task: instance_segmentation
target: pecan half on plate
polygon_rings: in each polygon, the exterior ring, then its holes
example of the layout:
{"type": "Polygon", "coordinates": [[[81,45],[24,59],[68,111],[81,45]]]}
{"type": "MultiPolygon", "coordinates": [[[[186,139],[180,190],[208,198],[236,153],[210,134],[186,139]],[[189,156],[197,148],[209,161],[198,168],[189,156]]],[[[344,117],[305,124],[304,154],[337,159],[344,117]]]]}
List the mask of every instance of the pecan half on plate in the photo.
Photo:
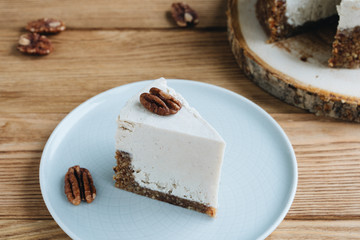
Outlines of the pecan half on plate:
{"type": "Polygon", "coordinates": [[[83,201],[87,201],[85,202],[90,203],[95,199],[96,195],[96,189],[94,185],[92,177],[90,173],[86,168],[82,168],[81,169],[79,165],[75,165],[77,166],[70,167],[68,171],[65,176],[65,193],[69,201],[70,202],[75,205],[79,205],[83,201]]]}

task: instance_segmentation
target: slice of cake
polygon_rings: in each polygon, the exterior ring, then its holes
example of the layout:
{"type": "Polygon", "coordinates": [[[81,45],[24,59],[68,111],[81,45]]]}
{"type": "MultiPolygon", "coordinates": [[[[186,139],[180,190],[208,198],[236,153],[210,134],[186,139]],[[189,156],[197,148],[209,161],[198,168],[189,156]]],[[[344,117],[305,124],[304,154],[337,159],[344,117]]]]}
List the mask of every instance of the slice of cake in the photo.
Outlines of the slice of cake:
{"type": "Polygon", "coordinates": [[[340,3],[340,0],[258,0],[256,4],[256,13],[260,23],[265,31],[269,36],[269,42],[273,42],[290,37],[291,36],[307,27],[336,15],[336,5],[340,3]]]}
{"type": "Polygon", "coordinates": [[[360,0],[342,0],[341,4],[338,6],[339,22],[336,36],[333,44],[332,57],[329,61],[329,67],[354,68],[358,68],[360,65],[360,0]]]}
{"type": "Polygon", "coordinates": [[[116,136],[116,153],[117,165],[114,169],[115,186],[124,190],[204,213],[215,217],[218,201],[218,192],[221,169],[225,146],[225,142],[216,130],[193,109],[182,96],[167,86],[165,79],[161,78],[153,82],[147,87],[131,98],[121,110],[117,121],[118,125],[116,136]],[[175,108],[163,98],[170,97],[174,99],[175,108]],[[150,103],[143,106],[140,102],[140,96],[150,103]],[[166,107],[176,109],[172,113],[166,107]],[[148,96],[150,91],[150,96],[143,98],[145,92],[148,96]],[[164,112],[173,114],[165,116],[164,112]],[[159,88],[162,92],[157,95],[159,88]],[[158,90],[154,93],[153,87],[158,90]],[[163,105],[164,101],[167,106],[163,105]]]}

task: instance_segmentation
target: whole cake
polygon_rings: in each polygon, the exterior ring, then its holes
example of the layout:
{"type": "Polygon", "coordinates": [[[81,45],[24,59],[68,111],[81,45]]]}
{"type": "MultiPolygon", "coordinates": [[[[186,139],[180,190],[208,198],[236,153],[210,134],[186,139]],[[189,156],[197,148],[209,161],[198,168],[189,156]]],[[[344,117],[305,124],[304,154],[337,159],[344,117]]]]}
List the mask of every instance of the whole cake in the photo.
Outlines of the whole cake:
{"type": "Polygon", "coordinates": [[[326,24],[330,21],[338,16],[339,20],[338,28],[333,45],[332,57],[329,60],[329,67],[351,68],[355,68],[359,67],[360,61],[360,36],[359,32],[360,20],[360,0],[268,0],[258,0],[256,4],[256,13],[260,23],[269,37],[269,42],[275,42],[290,37],[299,32],[304,31],[310,26],[318,25],[321,23],[326,24]]]}
{"type": "MultiPolygon", "coordinates": [[[[154,81],[148,86],[130,99],[121,110],[117,121],[118,125],[116,136],[116,154],[117,164],[114,168],[115,173],[114,178],[116,187],[138,194],[204,213],[210,216],[215,217],[218,201],[218,191],[225,146],[225,142],[216,130],[206,121],[200,115],[183,97],[168,86],[165,79],[162,78],[154,81]],[[156,110],[150,111],[140,103],[140,96],[145,93],[151,92],[154,87],[161,90],[160,98],[166,95],[175,98],[181,105],[180,110],[174,114],[166,116],[156,114],[156,110]]],[[[158,104],[155,100],[148,106],[157,108],[158,104]]]]}

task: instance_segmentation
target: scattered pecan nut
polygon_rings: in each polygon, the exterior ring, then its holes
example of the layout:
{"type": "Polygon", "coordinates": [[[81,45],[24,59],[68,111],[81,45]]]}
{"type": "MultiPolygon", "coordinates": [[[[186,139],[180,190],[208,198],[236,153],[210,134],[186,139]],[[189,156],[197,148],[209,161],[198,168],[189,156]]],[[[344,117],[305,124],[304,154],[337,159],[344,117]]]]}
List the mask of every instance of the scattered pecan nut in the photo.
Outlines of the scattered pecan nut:
{"type": "Polygon", "coordinates": [[[150,111],[156,114],[164,116],[168,115],[175,114],[180,110],[182,106],[181,102],[169,94],[157,88],[154,87],[150,89],[149,93],[142,93],[140,96],[140,101],[143,106],[150,111]]]}
{"type": "Polygon", "coordinates": [[[53,50],[52,44],[50,40],[46,37],[38,34],[36,33],[28,33],[20,36],[18,43],[17,49],[21,52],[29,54],[40,55],[46,55],[52,52],[53,50]]]}
{"type": "Polygon", "coordinates": [[[173,19],[175,20],[178,26],[183,27],[193,26],[198,24],[199,22],[198,15],[195,10],[192,9],[188,4],[179,2],[177,3],[173,3],[171,7],[171,11],[173,19]]]}
{"type": "Polygon", "coordinates": [[[81,169],[79,165],[75,165],[77,166],[70,167],[68,171],[65,176],[65,193],[69,201],[70,202],[75,205],[79,205],[83,201],[87,201],[85,202],[90,203],[95,199],[96,195],[96,189],[94,185],[92,177],[90,173],[86,168],[82,168],[81,169]]]}
{"type": "Polygon", "coordinates": [[[60,20],[53,19],[51,18],[42,18],[44,19],[40,19],[33,21],[29,22],[26,27],[27,30],[34,33],[57,33],[65,30],[66,28],[65,23],[60,20]]]}

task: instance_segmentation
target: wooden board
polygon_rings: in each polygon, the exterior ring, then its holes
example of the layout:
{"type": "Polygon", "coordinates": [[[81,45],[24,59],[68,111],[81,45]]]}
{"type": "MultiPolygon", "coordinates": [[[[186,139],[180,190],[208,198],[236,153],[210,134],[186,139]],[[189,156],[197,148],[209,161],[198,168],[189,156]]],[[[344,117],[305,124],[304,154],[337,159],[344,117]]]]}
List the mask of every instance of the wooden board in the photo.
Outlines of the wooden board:
{"type": "Polygon", "coordinates": [[[318,115],[323,115],[350,121],[360,122],[360,83],[359,78],[360,70],[348,69],[332,69],[327,66],[327,61],[331,55],[331,46],[337,26],[323,28],[292,37],[287,40],[272,44],[266,43],[267,38],[255,15],[255,6],[256,0],[228,0],[228,29],[231,46],[240,67],[249,78],[266,91],[287,103],[305,109],[318,115]]]}

